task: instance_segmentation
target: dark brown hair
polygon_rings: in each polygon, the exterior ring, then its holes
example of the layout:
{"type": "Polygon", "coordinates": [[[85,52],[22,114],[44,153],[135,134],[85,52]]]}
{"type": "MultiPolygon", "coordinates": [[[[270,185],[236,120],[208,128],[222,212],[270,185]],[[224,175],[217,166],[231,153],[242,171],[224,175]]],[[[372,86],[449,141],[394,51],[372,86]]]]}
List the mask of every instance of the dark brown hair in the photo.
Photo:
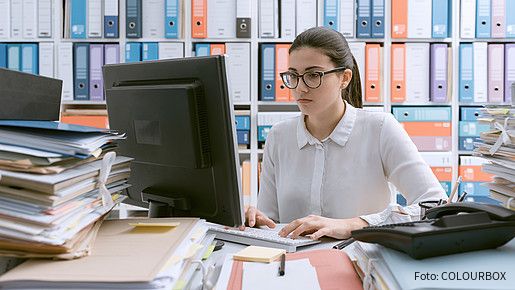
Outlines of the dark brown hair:
{"type": "Polygon", "coordinates": [[[296,37],[289,50],[289,53],[297,49],[304,47],[311,47],[319,50],[329,57],[334,64],[338,67],[342,66],[352,70],[352,78],[348,86],[342,90],[341,95],[343,99],[353,106],[359,108],[363,107],[362,98],[362,92],[359,69],[346,40],[342,34],[332,29],[324,27],[313,27],[303,32],[296,37]]]}

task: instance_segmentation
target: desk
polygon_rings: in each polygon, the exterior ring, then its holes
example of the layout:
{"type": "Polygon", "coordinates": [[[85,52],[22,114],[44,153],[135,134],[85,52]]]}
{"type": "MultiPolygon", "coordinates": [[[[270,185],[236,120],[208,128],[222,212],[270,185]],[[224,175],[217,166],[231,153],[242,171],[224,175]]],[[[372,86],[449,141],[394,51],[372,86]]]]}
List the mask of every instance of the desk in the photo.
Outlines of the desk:
{"type": "MultiPolygon", "coordinates": [[[[233,254],[247,247],[247,245],[239,244],[231,242],[224,241],[224,246],[218,251],[213,252],[212,254],[206,262],[207,266],[215,264],[215,268],[213,278],[214,281],[218,281],[222,268],[224,260],[227,255],[233,254]]],[[[322,238],[322,242],[317,244],[300,247],[300,251],[304,251],[322,249],[332,249],[333,246],[341,241],[329,238],[322,238]]],[[[201,275],[201,271],[197,271],[194,277],[191,282],[191,290],[202,290],[201,275]]]]}

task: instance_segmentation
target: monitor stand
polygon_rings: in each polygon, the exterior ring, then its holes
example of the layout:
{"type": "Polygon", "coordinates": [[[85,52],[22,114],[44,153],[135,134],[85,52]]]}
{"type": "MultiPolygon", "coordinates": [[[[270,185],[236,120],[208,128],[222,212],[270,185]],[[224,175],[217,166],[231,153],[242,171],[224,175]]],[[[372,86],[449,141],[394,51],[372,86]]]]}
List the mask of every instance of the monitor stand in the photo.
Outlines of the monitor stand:
{"type": "Polygon", "coordinates": [[[154,218],[173,217],[175,210],[182,212],[188,212],[191,208],[191,204],[189,198],[178,194],[174,196],[168,194],[164,196],[154,193],[157,191],[150,189],[152,188],[148,188],[142,191],[142,197],[143,201],[149,203],[149,209],[148,218],[154,218]]]}

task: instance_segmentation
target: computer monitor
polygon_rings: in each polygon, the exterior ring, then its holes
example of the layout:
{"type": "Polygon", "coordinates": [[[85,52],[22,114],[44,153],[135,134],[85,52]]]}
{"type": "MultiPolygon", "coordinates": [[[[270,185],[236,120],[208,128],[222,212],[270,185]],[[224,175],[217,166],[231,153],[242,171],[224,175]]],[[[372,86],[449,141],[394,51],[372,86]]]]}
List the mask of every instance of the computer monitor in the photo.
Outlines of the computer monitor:
{"type": "Polygon", "coordinates": [[[225,56],[208,56],[133,63],[105,65],[103,69],[104,81],[110,128],[127,133],[127,139],[120,143],[118,153],[135,158],[131,166],[131,176],[128,182],[133,185],[128,191],[129,203],[149,207],[149,217],[200,217],[212,222],[232,226],[243,224],[243,200],[240,187],[240,176],[233,106],[228,91],[225,56]]]}

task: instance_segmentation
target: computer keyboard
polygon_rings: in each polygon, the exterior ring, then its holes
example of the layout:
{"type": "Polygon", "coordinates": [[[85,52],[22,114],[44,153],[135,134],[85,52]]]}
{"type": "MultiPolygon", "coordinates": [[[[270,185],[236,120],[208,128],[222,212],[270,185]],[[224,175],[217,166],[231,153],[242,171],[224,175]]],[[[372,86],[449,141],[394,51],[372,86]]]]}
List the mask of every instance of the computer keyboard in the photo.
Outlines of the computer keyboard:
{"type": "Polygon", "coordinates": [[[271,230],[267,229],[252,228],[246,227],[244,231],[242,231],[236,228],[229,228],[216,224],[208,223],[209,232],[215,233],[217,239],[243,244],[279,248],[284,249],[288,252],[295,252],[298,246],[299,247],[319,243],[319,240],[313,240],[302,236],[295,239],[279,237],[278,233],[278,229],[271,230]]]}

